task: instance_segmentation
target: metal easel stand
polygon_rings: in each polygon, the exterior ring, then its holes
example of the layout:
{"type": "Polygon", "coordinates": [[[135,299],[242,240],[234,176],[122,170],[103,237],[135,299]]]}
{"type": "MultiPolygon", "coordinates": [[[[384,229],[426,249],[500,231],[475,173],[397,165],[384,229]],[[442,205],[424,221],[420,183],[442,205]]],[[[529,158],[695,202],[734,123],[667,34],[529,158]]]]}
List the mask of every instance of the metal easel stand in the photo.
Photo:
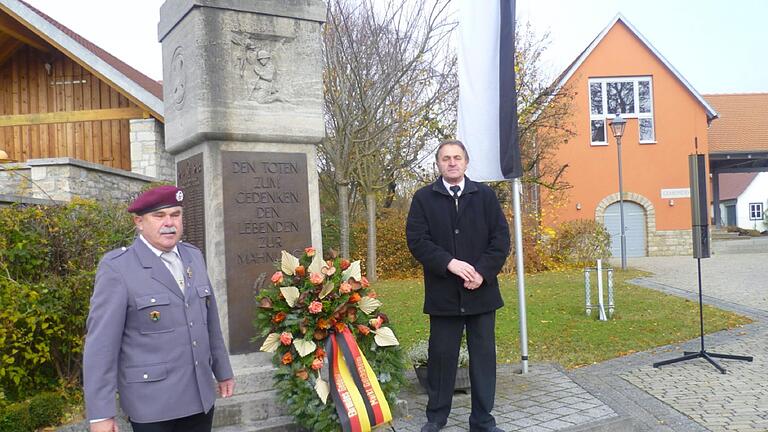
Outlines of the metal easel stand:
{"type": "Polygon", "coordinates": [[[662,366],[698,358],[703,358],[713,365],[722,374],[726,374],[726,369],[717,363],[713,358],[719,358],[744,361],[753,362],[753,356],[745,356],[711,353],[706,351],[704,343],[703,308],[703,300],[701,276],[701,258],[697,258],[698,272],[699,305],[700,313],[700,350],[696,352],[689,351],[685,351],[683,356],[676,358],[654,363],[652,367],[657,368],[662,366]]]}

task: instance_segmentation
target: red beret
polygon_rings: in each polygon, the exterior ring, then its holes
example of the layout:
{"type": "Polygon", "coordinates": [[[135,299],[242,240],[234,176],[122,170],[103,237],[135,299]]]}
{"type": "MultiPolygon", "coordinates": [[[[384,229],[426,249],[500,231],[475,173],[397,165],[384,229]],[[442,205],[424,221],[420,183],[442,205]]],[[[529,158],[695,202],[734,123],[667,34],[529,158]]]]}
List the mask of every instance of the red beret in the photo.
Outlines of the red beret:
{"type": "Polygon", "coordinates": [[[169,207],[182,206],[182,202],[184,197],[183,191],[179,187],[168,185],[164,185],[146,191],[139,195],[128,207],[127,211],[138,215],[142,215],[157,210],[169,207]]]}

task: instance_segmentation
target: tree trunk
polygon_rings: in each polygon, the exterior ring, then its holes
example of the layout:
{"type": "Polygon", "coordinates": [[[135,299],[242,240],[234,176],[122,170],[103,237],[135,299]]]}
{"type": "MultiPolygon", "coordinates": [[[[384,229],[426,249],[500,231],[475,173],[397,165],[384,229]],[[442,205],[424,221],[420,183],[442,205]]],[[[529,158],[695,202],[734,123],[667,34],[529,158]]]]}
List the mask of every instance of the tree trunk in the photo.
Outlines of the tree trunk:
{"type": "Polygon", "coordinates": [[[391,208],[395,198],[396,194],[396,190],[397,184],[395,181],[391,181],[387,186],[385,199],[383,204],[383,208],[391,208]]]}
{"type": "Polygon", "coordinates": [[[368,247],[367,268],[367,277],[370,282],[375,282],[377,279],[376,271],[377,263],[376,247],[377,243],[376,236],[376,194],[372,192],[366,192],[367,216],[368,247]]]}
{"type": "Polygon", "coordinates": [[[340,183],[338,186],[338,201],[340,233],[340,242],[341,252],[340,256],[344,258],[350,258],[350,247],[349,249],[350,239],[349,212],[349,185],[340,183]]]}

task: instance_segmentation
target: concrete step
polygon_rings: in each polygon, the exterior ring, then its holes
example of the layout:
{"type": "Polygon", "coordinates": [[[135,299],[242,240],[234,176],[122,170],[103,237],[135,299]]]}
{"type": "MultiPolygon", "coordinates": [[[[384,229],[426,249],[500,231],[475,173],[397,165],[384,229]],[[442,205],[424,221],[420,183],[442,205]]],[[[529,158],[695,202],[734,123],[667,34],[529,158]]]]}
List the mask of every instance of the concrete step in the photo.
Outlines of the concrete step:
{"type": "Polygon", "coordinates": [[[289,416],[280,416],[249,424],[243,424],[234,426],[218,427],[213,427],[213,432],[297,432],[302,431],[300,427],[293,423],[293,418],[289,416]]]}
{"type": "Polygon", "coordinates": [[[739,240],[748,239],[751,237],[745,236],[740,236],[738,232],[714,231],[711,233],[712,240],[739,240]]]}
{"type": "Polygon", "coordinates": [[[245,425],[259,423],[274,418],[285,416],[287,413],[285,406],[280,403],[277,398],[277,391],[271,390],[257,393],[237,394],[229,399],[217,399],[216,408],[214,419],[214,426],[219,427],[245,425]]]}
{"type": "Polygon", "coordinates": [[[275,369],[271,364],[248,367],[240,367],[235,370],[236,390],[236,394],[243,394],[256,393],[274,389],[274,373],[275,369]]]}

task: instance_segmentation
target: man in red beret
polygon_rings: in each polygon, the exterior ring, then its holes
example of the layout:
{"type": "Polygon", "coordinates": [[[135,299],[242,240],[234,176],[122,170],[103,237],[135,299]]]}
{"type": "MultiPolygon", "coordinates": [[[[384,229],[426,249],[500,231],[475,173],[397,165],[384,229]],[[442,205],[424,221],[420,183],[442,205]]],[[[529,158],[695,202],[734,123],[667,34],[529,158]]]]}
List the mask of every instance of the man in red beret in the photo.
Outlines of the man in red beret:
{"type": "Polygon", "coordinates": [[[132,202],[128,209],[134,216],[137,236],[133,244],[107,253],[99,264],[88,318],[84,358],[84,389],[86,406],[91,432],[117,432],[115,399],[117,393],[123,410],[129,416],[134,432],[211,432],[216,391],[223,397],[232,396],[234,389],[233,374],[220,326],[216,302],[201,251],[197,248],[181,240],[184,191],[174,186],[160,186],[144,192],[132,202]]]}

